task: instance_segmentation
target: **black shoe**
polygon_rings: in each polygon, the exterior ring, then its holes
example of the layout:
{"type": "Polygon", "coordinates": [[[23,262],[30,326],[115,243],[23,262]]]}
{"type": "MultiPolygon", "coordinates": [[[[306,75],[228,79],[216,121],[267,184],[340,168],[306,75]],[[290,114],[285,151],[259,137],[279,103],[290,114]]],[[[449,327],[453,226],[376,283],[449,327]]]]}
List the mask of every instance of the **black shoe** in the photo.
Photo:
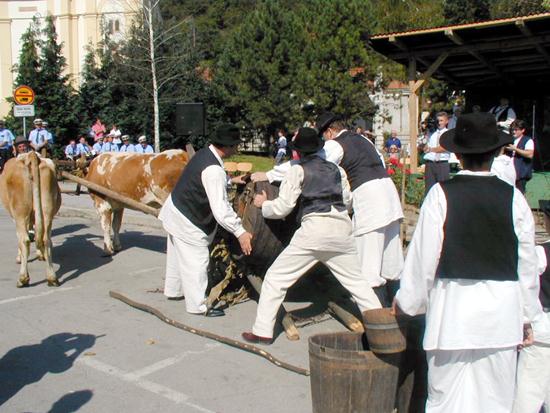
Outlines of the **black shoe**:
{"type": "Polygon", "coordinates": [[[215,308],[210,308],[212,309],[207,310],[204,315],[207,317],[220,317],[225,315],[225,314],[224,310],[219,309],[215,308]]]}
{"type": "Polygon", "coordinates": [[[184,300],[184,296],[177,296],[175,297],[167,297],[167,300],[174,301],[179,301],[184,300]]]}

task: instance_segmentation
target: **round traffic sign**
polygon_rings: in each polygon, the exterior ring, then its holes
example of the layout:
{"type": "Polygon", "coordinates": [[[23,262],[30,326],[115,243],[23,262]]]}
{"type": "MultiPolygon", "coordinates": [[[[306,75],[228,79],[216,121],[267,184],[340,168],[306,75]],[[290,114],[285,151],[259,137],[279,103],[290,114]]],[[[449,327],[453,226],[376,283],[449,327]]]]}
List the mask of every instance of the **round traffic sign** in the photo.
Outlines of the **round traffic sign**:
{"type": "Polygon", "coordinates": [[[33,104],[35,97],[35,93],[31,87],[23,85],[16,88],[13,95],[15,103],[19,105],[29,105],[33,104]]]}

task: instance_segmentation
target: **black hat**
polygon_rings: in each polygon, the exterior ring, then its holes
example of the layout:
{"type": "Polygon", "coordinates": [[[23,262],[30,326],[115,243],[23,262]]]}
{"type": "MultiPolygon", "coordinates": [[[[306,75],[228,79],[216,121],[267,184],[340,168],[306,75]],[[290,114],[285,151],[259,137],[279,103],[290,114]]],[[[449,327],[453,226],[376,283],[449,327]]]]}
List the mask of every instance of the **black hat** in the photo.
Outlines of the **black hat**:
{"type": "Polygon", "coordinates": [[[293,141],[288,145],[293,149],[299,152],[304,153],[315,153],[323,147],[323,140],[319,137],[316,129],[304,127],[299,129],[297,134],[293,141]]]}
{"type": "Polygon", "coordinates": [[[443,133],[440,139],[440,145],[448,151],[463,154],[476,154],[485,153],[513,142],[514,138],[510,135],[497,129],[495,117],[490,113],[481,112],[466,114],[458,117],[456,127],[443,133]]]}
{"type": "Polygon", "coordinates": [[[322,136],[323,132],[330,126],[330,124],[337,120],[339,120],[342,118],[340,116],[335,114],[331,112],[325,112],[318,117],[316,123],[316,127],[319,136],[322,136]]]}
{"type": "Polygon", "coordinates": [[[27,144],[29,143],[27,139],[23,136],[17,136],[14,142],[15,147],[16,146],[23,143],[27,144]]]}
{"type": "Polygon", "coordinates": [[[232,124],[222,124],[217,128],[215,135],[210,139],[211,143],[223,146],[233,146],[238,145],[241,141],[240,136],[240,132],[238,127],[232,124]]]}

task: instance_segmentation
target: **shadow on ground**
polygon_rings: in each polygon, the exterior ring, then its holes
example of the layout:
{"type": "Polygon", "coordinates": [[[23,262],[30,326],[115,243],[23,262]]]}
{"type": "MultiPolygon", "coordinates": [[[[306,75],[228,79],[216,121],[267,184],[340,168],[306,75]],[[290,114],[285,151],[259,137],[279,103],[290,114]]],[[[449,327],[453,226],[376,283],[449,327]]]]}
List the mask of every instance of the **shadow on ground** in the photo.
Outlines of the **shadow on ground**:
{"type": "MultiPolygon", "coordinates": [[[[76,358],[84,351],[94,345],[97,337],[89,334],[59,333],[45,338],[39,343],[17,347],[8,351],[0,360],[0,407],[27,385],[38,382],[48,373],[58,374],[66,371],[71,368],[76,358]]],[[[85,400],[85,395],[81,393],[76,396],[67,395],[54,404],[51,411],[60,412],[73,410],[54,410],[54,407],[64,405],[74,405],[85,400]]],[[[88,400],[92,397],[90,393],[88,400]]]]}

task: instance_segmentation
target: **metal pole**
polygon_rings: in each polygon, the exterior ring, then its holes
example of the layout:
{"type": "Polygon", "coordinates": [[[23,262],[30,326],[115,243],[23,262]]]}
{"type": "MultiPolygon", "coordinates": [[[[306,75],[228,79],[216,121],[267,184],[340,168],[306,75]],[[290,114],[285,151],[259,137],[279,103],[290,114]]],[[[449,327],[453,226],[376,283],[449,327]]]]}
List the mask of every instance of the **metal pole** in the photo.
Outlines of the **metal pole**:
{"type": "Polygon", "coordinates": [[[23,117],[23,135],[26,139],[26,117],[23,117]]]}

